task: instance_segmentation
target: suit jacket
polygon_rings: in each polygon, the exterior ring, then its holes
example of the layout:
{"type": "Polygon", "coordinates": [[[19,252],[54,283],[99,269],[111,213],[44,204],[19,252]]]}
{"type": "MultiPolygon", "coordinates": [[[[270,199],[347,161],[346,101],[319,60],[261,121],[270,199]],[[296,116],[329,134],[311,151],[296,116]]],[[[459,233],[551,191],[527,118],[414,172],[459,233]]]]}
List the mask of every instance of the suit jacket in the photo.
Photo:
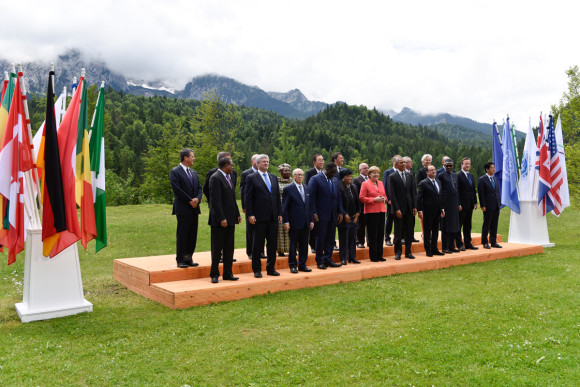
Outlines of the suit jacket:
{"type": "Polygon", "coordinates": [[[471,180],[471,185],[469,182],[463,171],[459,171],[456,175],[457,175],[457,188],[459,196],[459,202],[463,210],[472,210],[477,203],[477,198],[475,186],[476,184],[475,180],[472,174],[468,173],[471,180]]]}
{"type": "Polygon", "coordinates": [[[319,173],[317,169],[313,167],[313,168],[307,170],[304,177],[304,184],[308,185],[309,181],[311,178],[319,173]]]}
{"type": "Polygon", "coordinates": [[[493,211],[501,209],[501,199],[499,189],[498,181],[496,177],[493,177],[495,185],[495,190],[493,187],[487,174],[485,174],[478,178],[478,192],[480,207],[486,207],[486,211],[488,210],[493,211]]]}
{"type": "Polygon", "coordinates": [[[442,202],[441,188],[439,185],[439,193],[429,178],[425,178],[419,183],[417,197],[417,211],[423,211],[423,215],[428,218],[439,217],[441,216],[442,202]]]}
{"type": "Polygon", "coordinates": [[[211,226],[221,226],[221,221],[226,219],[229,227],[238,224],[238,219],[240,215],[239,209],[237,205],[235,194],[235,187],[233,179],[233,176],[230,176],[232,183],[232,188],[227,180],[221,172],[222,171],[217,171],[209,178],[209,195],[208,199],[210,206],[208,224],[211,226]]]}
{"type": "Polygon", "coordinates": [[[196,208],[191,207],[190,201],[196,198],[201,202],[202,196],[202,189],[197,172],[190,168],[192,178],[191,180],[181,165],[181,164],[171,170],[170,175],[170,182],[174,195],[173,207],[172,214],[177,215],[189,215],[200,214],[199,204],[196,208]]]}
{"type": "MultiPolygon", "coordinates": [[[[395,167],[388,169],[384,172],[382,180],[383,182],[383,186],[388,196],[388,178],[392,173],[396,171],[395,167]]],[[[390,200],[390,195],[389,198],[390,200]]]]}
{"type": "Polygon", "coordinates": [[[412,212],[412,209],[417,208],[416,199],[416,189],[415,182],[411,174],[404,171],[406,182],[404,183],[398,171],[395,173],[391,173],[388,177],[388,198],[391,202],[391,214],[395,214],[397,210],[400,210],[404,216],[408,212],[412,212]]]}
{"type": "MultiPolygon", "coordinates": [[[[366,181],[362,175],[359,175],[359,176],[352,180],[352,182],[357,188],[357,193],[358,191],[360,196],[360,193],[362,184],[366,181]]],[[[361,215],[364,214],[364,204],[363,202],[359,200],[361,208],[360,209],[360,213],[361,215]]]]}
{"type": "MultiPolygon", "coordinates": [[[[210,169],[206,175],[206,179],[203,186],[203,193],[205,196],[209,205],[210,201],[209,182],[211,176],[220,168],[217,167],[210,169]]],[[[237,173],[234,169],[230,177],[232,182],[233,187],[235,188],[237,181],[237,173]]]]}
{"type": "Polygon", "coordinates": [[[443,207],[445,211],[445,216],[442,220],[441,230],[447,232],[459,232],[461,228],[459,214],[459,199],[457,189],[457,175],[453,173],[448,173],[445,171],[436,177],[439,182],[440,182],[442,190],[441,191],[443,199],[443,207]]]}
{"type": "Polygon", "coordinates": [[[292,183],[283,189],[282,198],[282,211],[283,223],[289,223],[291,229],[299,230],[309,226],[312,221],[312,215],[310,207],[310,193],[308,187],[304,184],[302,185],[304,190],[305,200],[303,200],[297,187],[296,184],[292,183]]]}
{"type": "Polygon", "coordinates": [[[244,193],[246,180],[248,176],[249,175],[255,172],[252,168],[243,171],[241,175],[240,184],[240,193],[241,199],[242,209],[245,209],[245,202],[244,193]]]}
{"type": "Polygon", "coordinates": [[[351,217],[352,217],[357,213],[361,214],[359,196],[359,191],[355,185],[351,183],[347,189],[345,182],[339,181],[339,187],[342,204],[343,211],[351,217]],[[349,197],[353,199],[350,204],[349,201],[349,197]],[[348,191],[346,189],[350,190],[350,197],[348,191]],[[351,208],[349,209],[349,204],[351,208]]]}
{"type": "Polygon", "coordinates": [[[331,181],[332,187],[332,192],[325,173],[320,173],[311,178],[308,186],[311,194],[311,208],[312,214],[316,214],[320,221],[328,222],[328,221],[337,219],[338,214],[344,214],[337,177],[333,177],[331,181]]]}
{"type": "Polygon", "coordinates": [[[255,217],[257,222],[278,221],[278,216],[282,215],[279,186],[278,181],[276,176],[268,172],[268,176],[271,186],[271,192],[269,191],[260,171],[255,173],[249,174],[245,181],[244,190],[244,199],[246,207],[246,215],[255,217]]]}

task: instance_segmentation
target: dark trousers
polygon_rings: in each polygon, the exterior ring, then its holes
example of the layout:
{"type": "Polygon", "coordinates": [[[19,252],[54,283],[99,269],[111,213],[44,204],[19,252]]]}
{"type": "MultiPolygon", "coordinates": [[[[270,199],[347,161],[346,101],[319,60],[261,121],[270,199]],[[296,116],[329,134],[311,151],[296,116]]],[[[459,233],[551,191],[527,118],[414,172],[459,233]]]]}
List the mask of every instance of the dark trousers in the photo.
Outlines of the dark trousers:
{"type": "Polygon", "coordinates": [[[425,252],[428,253],[433,254],[433,252],[437,251],[437,245],[439,229],[440,222],[441,216],[433,216],[429,217],[425,216],[423,218],[423,235],[425,252]]]}
{"type": "Polygon", "coordinates": [[[484,219],[482,227],[482,234],[481,238],[482,244],[489,244],[487,243],[493,244],[497,243],[497,232],[500,209],[493,211],[488,210],[484,212],[484,219]],[[489,233],[489,239],[487,238],[489,233]]]}
{"type": "Polygon", "coordinates": [[[383,257],[383,243],[385,223],[385,215],[384,211],[379,213],[369,213],[365,214],[367,218],[367,227],[368,241],[369,257],[371,261],[375,261],[383,257]]]}
{"type": "Polygon", "coordinates": [[[361,214],[359,217],[359,224],[357,229],[356,238],[356,243],[359,244],[365,244],[365,238],[367,222],[366,214],[361,214]]]}
{"type": "Polygon", "coordinates": [[[248,219],[247,214],[246,216],[246,253],[250,258],[252,255],[252,250],[254,234],[254,225],[251,224],[248,219]]]}
{"type": "Polygon", "coordinates": [[[452,232],[442,231],[441,233],[442,245],[442,249],[445,250],[449,250],[461,247],[463,244],[461,240],[461,233],[459,232],[452,232]]]}
{"type": "Polygon", "coordinates": [[[345,261],[349,259],[356,259],[356,243],[357,223],[352,222],[350,223],[345,223],[343,219],[343,222],[338,226],[339,242],[339,254],[341,261],[345,261]]]}
{"type": "Polygon", "coordinates": [[[309,231],[308,226],[301,229],[289,229],[289,237],[290,239],[289,244],[288,263],[290,268],[295,268],[298,266],[305,267],[308,256],[308,247],[309,231]],[[297,250],[299,258],[297,263],[296,257],[297,250]]]}
{"type": "Polygon", "coordinates": [[[316,251],[316,240],[319,230],[318,223],[314,223],[314,226],[312,230],[310,230],[309,237],[309,245],[312,250],[316,251]]]}
{"type": "Polygon", "coordinates": [[[199,216],[196,214],[191,215],[176,215],[177,220],[176,241],[176,259],[177,263],[192,263],[192,255],[195,251],[197,239],[198,221],[199,216]]]}
{"type": "Polygon", "coordinates": [[[390,234],[392,233],[393,226],[395,215],[391,213],[391,205],[387,205],[386,222],[384,236],[385,241],[390,240],[391,240],[390,234]]]}
{"type": "Polygon", "coordinates": [[[316,237],[316,262],[319,264],[324,264],[332,262],[332,255],[334,250],[336,229],[336,224],[334,220],[330,220],[328,221],[320,221],[316,223],[318,227],[318,234],[316,237]]]}
{"type": "Polygon", "coordinates": [[[472,225],[472,219],[473,209],[463,209],[460,213],[460,221],[461,227],[463,231],[463,241],[465,247],[471,247],[472,245],[471,231],[472,225]]]}
{"type": "Polygon", "coordinates": [[[223,252],[223,278],[229,278],[233,277],[232,269],[234,250],[234,245],[235,225],[226,227],[216,226],[211,226],[211,253],[212,261],[210,275],[211,278],[215,278],[219,277],[219,262],[223,252]]]}
{"type": "Polygon", "coordinates": [[[405,254],[411,254],[411,246],[414,235],[413,222],[414,217],[410,211],[408,211],[403,214],[401,219],[397,218],[394,214],[394,229],[395,229],[393,245],[394,245],[394,250],[396,255],[402,255],[402,239],[406,240],[405,241],[405,254]]]}
{"type": "Polygon", "coordinates": [[[266,221],[264,222],[256,222],[254,226],[254,234],[252,256],[252,268],[254,273],[258,273],[261,272],[261,260],[260,256],[264,249],[264,243],[266,240],[267,246],[267,264],[266,266],[267,272],[275,271],[276,256],[278,229],[278,221],[266,221]]]}

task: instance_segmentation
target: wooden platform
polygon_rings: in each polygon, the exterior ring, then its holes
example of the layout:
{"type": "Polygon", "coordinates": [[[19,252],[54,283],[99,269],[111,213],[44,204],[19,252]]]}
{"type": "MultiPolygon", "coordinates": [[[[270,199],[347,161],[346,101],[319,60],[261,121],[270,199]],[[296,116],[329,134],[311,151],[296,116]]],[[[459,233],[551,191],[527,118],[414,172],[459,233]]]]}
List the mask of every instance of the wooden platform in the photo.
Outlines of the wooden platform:
{"type": "MultiPolygon", "coordinates": [[[[384,256],[387,262],[371,262],[368,258],[368,248],[357,249],[357,258],[362,264],[351,264],[337,268],[317,269],[313,253],[309,255],[307,266],[314,270],[310,273],[300,272],[294,275],[289,271],[287,257],[277,257],[276,269],[282,274],[278,277],[268,276],[265,269],[266,261],[262,260],[263,279],[254,278],[250,262],[245,253],[245,249],[236,249],[234,256],[237,260],[232,268],[235,276],[239,277],[239,281],[223,281],[220,276],[219,284],[211,284],[209,276],[211,261],[210,252],[195,253],[193,259],[200,266],[181,269],[176,267],[175,255],[115,259],[113,273],[115,279],[131,290],[150,299],[157,301],[173,309],[184,308],[222,301],[236,300],[273,292],[334,284],[397,274],[439,269],[447,267],[527,255],[542,253],[543,249],[541,245],[530,245],[510,243],[502,243],[503,249],[482,249],[480,235],[473,234],[473,243],[480,249],[432,257],[425,256],[422,242],[413,244],[412,249],[416,259],[412,260],[403,258],[399,261],[395,261],[393,247],[384,246],[384,256]]],[[[337,250],[332,258],[340,263],[337,250]]],[[[416,238],[420,240],[420,233],[416,233],[416,238]]]]}

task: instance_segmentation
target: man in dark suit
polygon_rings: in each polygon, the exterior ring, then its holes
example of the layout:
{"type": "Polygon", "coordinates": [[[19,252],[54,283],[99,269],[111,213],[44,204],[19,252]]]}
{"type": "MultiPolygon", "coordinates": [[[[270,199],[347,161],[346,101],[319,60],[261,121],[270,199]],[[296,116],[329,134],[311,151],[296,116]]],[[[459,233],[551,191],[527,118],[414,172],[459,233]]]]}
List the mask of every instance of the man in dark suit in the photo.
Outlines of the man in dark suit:
{"type": "Polygon", "coordinates": [[[441,234],[443,253],[457,253],[460,251],[454,246],[460,247],[461,242],[459,213],[461,206],[460,207],[457,186],[457,177],[452,171],[455,163],[450,159],[447,159],[445,165],[446,171],[436,176],[439,181],[442,189],[443,207],[445,211],[445,216],[441,222],[441,234]]]}
{"type": "Polygon", "coordinates": [[[298,271],[311,272],[312,270],[307,267],[306,263],[308,256],[308,236],[310,231],[314,225],[310,208],[310,194],[307,186],[303,184],[304,172],[300,169],[294,169],[293,174],[294,182],[284,188],[282,196],[282,214],[284,227],[290,238],[289,247],[288,261],[291,273],[298,273],[298,271]],[[299,259],[297,263],[296,256],[297,249],[298,249],[299,259]]]}
{"type": "Polygon", "coordinates": [[[436,168],[432,164],[426,167],[427,177],[418,184],[417,203],[418,216],[423,221],[424,245],[427,257],[431,257],[434,255],[446,255],[438,250],[437,245],[440,221],[445,215],[442,205],[441,187],[435,178],[436,176],[436,168]]]}
{"type": "MultiPolygon", "coordinates": [[[[211,177],[219,168],[220,167],[211,168],[207,173],[205,182],[203,186],[203,192],[208,202],[208,206],[210,205],[209,186],[209,181],[211,177]]],[[[217,158],[218,164],[221,157],[226,157],[231,159],[231,153],[224,151],[218,153],[217,158]]],[[[232,185],[233,184],[235,188],[237,181],[237,173],[235,169],[234,169],[231,174],[232,185]]]]}
{"type": "Polygon", "coordinates": [[[278,230],[278,225],[282,219],[281,215],[282,213],[278,180],[276,176],[268,172],[269,164],[269,157],[263,153],[256,158],[256,164],[258,168],[258,172],[248,175],[245,183],[244,194],[244,199],[246,207],[246,214],[250,223],[254,226],[254,234],[252,254],[252,269],[256,278],[262,278],[260,254],[264,249],[264,242],[266,239],[267,247],[267,263],[266,267],[268,275],[275,276],[281,275],[275,269],[277,244],[278,230]]]}
{"type": "Polygon", "coordinates": [[[441,160],[442,167],[439,168],[436,172],[437,172],[437,176],[441,173],[445,172],[445,160],[449,159],[449,156],[445,155],[444,155],[441,160]]]}
{"type": "Polygon", "coordinates": [[[210,276],[212,283],[217,283],[219,275],[219,263],[223,253],[223,279],[235,281],[239,279],[233,276],[232,267],[234,248],[235,225],[240,223],[241,219],[235,196],[235,185],[233,179],[233,161],[228,157],[223,157],[218,160],[218,170],[209,178],[209,199],[210,207],[208,223],[211,227],[211,250],[212,262],[210,276]]]}
{"type": "Polygon", "coordinates": [[[485,249],[489,249],[492,247],[499,248],[503,247],[497,243],[497,233],[498,223],[501,206],[501,199],[499,189],[499,184],[497,179],[494,175],[495,171],[495,166],[493,162],[488,162],[483,165],[486,173],[478,178],[478,189],[479,203],[484,215],[482,230],[482,243],[485,249]]]}
{"type": "Polygon", "coordinates": [[[180,153],[180,157],[181,163],[170,172],[170,182],[174,195],[173,209],[172,214],[176,215],[177,221],[176,244],[176,256],[177,266],[181,268],[194,267],[199,265],[193,262],[192,257],[196,247],[198,224],[198,219],[200,212],[199,206],[202,196],[202,189],[197,172],[191,168],[195,159],[193,150],[189,149],[183,149],[180,153]]]}
{"type": "Polygon", "coordinates": [[[318,229],[318,233],[316,237],[316,260],[318,269],[326,269],[328,266],[333,267],[339,267],[342,265],[336,263],[332,260],[337,224],[342,221],[344,213],[338,184],[338,180],[335,176],[337,172],[337,166],[333,163],[326,164],[324,172],[313,177],[309,183],[311,210],[313,214],[313,219],[318,229]]]}
{"type": "Polygon", "coordinates": [[[252,251],[254,232],[254,226],[248,221],[248,217],[246,213],[245,198],[245,185],[248,175],[254,173],[258,170],[256,166],[256,159],[259,154],[254,154],[251,158],[251,167],[243,171],[241,175],[240,186],[240,194],[242,207],[242,211],[246,214],[245,218],[246,224],[246,253],[249,259],[252,259],[252,251]]]}
{"type": "MultiPolygon", "coordinates": [[[[389,196],[388,198],[387,207],[387,211],[385,227],[385,241],[387,246],[392,246],[391,238],[390,235],[392,232],[394,217],[391,210],[391,200],[389,196]]],[[[382,180],[385,191],[388,196],[388,177],[397,170],[395,165],[398,158],[402,156],[398,155],[395,155],[392,160],[393,168],[388,169],[384,172],[382,180]]]]}
{"type": "MultiPolygon", "coordinates": [[[[407,156],[404,157],[406,165],[405,168],[405,169],[412,177],[415,182],[415,174],[412,169],[413,167],[413,162],[411,158],[407,156]]],[[[415,227],[416,220],[413,216],[413,230],[415,227]]],[[[415,239],[413,233],[413,242],[416,243],[420,241],[416,239],[415,239]]]]}
{"type": "Polygon", "coordinates": [[[477,250],[478,247],[473,246],[471,237],[472,219],[473,210],[477,208],[477,200],[474,176],[470,173],[471,161],[467,156],[461,160],[461,171],[457,173],[457,183],[459,198],[459,202],[461,207],[460,214],[460,221],[463,232],[463,245],[459,248],[460,250],[465,249],[477,250]]]}
{"type": "MultiPolygon", "coordinates": [[[[361,206],[359,220],[359,225],[357,231],[356,239],[357,247],[361,248],[365,247],[366,221],[366,217],[364,213],[364,203],[359,201],[361,206]]],[[[368,174],[369,166],[365,163],[361,163],[359,166],[359,176],[353,180],[353,184],[357,187],[357,192],[361,193],[360,192],[361,186],[364,181],[368,180],[368,174]]]]}
{"type": "MultiPolygon", "coordinates": [[[[308,185],[310,179],[314,176],[318,174],[323,173],[324,165],[324,160],[323,156],[319,154],[315,154],[313,157],[313,168],[306,171],[305,175],[304,184],[308,185]]],[[[309,243],[312,253],[316,253],[315,246],[315,240],[318,233],[318,228],[316,223],[313,230],[310,233],[309,239],[309,243]]]]}
{"type": "Polygon", "coordinates": [[[337,168],[337,176],[343,168],[342,166],[344,162],[344,158],[341,152],[336,152],[331,155],[331,162],[335,164],[336,164],[337,168]]]}
{"type": "Polygon", "coordinates": [[[416,214],[417,210],[416,197],[416,189],[415,182],[411,175],[405,171],[405,159],[399,155],[395,161],[397,171],[388,175],[388,197],[391,202],[391,211],[394,218],[395,229],[394,246],[396,260],[400,260],[402,252],[402,239],[405,239],[405,257],[411,259],[415,258],[411,251],[411,247],[414,235],[413,224],[413,218],[416,214]]]}

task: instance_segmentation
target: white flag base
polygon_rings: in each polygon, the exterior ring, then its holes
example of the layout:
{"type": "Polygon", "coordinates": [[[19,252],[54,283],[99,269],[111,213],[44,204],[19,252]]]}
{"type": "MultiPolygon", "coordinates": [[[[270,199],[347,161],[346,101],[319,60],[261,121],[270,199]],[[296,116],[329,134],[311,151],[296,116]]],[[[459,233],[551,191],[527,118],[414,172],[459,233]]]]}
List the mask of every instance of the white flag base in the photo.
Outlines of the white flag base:
{"type": "Polygon", "coordinates": [[[77,244],[72,245],[53,258],[44,257],[42,253],[42,229],[27,229],[28,237],[26,243],[23,291],[23,302],[15,304],[17,312],[22,322],[28,322],[62,317],[92,311],[92,304],[84,299],[77,244]]]}
{"type": "Polygon", "coordinates": [[[555,243],[550,243],[547,224],[546,217],[541,214],[536,201],[520,201],[520,214],[511,211],[509,229],[509,234],[508,241],[511,243],[534,244],[540,244],[544,247],[554,247],[555,243]]]}

